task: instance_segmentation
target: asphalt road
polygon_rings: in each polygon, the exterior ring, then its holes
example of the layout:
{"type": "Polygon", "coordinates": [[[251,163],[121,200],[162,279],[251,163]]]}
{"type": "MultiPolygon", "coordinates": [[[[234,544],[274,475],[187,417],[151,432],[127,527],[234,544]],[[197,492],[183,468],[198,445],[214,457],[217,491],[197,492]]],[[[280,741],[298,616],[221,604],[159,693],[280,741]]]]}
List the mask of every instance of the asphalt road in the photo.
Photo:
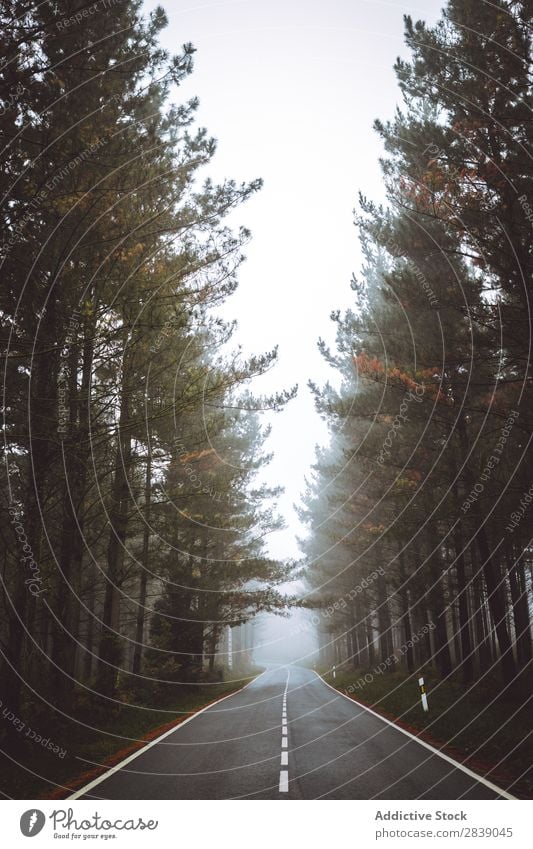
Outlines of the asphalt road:
{"type": "Polygon", "coordinates": [[[298,667],[283,667],[265,672],[243,690],[214,705],[173,732],[78,797],[88,799],[220,799],[239,798],[262,799],[484,799],[499,798],[498,793],[473,778],[366,710],[335,692],[310,670],[298,667]]]}

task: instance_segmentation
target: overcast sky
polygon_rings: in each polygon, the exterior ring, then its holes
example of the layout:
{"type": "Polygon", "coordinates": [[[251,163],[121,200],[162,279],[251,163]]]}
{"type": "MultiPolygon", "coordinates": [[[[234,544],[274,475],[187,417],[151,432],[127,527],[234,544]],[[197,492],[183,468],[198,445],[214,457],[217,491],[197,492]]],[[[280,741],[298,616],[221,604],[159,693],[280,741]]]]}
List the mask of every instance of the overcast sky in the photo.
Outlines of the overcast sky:
{"type": "MultiPolygon", "coordinates": [[[[199,121],[218,141],[218,151],[209,172],[214,178],[264,179],[264,189],[237,213],[231,224],[244,224],[254,232],[237,291],[224,308],[225,316],[239,319],[238,340],[249,353],[280,347],[279,365],[254,387],[260,393],[299,383],[299,396],[283,413],[276,415],[269,447],[275,454],[267,479],[287,488],[279,505],[289,527],[271,537],[270,550],[275,557],[297,556],[296,535],[303,533],[291,505],[298,500],[314,454],[314,445],[326,441],[325,427],[315,414],[307,383],[310,378],[320,383],[332,376],[315,348],[319,336],[332,340],[331,310],[355,304],[349,284],[352,272],[359,272],[360,252],[352,214],[360,191],[378,201],[384,197],[378,161],[382,149],[372,127],[375,118],[391,118],[400,97],[392,68],[397,55],[409,55],[403,43],[403,13],[434,22],[440,12],[441,0],[393,0],[233,0],[208,3],[201,0],[168,0],[162,3],[170,20],[161,42],[176,53],[184,42],[191,41],[197,49],[194,73],[182,88],[178,100],[197,95],[200,99],[199,121]]],[[[148,0],[144,5],[149,10],[159,4],[148,0]]]]}

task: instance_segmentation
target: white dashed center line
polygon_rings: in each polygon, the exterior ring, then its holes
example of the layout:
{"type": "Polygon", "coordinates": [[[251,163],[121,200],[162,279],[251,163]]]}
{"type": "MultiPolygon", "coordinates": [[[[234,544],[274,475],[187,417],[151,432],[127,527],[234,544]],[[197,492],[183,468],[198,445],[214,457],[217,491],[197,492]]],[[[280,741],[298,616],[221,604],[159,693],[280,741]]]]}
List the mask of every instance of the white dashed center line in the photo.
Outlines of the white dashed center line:
{"type": "MultiPolygon", "coordinates": [[[[283,696],[282,717],[281,766],[288,766],[288,737],[287,714],[287,693],[290,674],[290,670],[288,670],[285,688],[283,696]]],[[[288,793],[289,789],[288,769],[280,769],[279,786],[279,793],[288,793]]]]}

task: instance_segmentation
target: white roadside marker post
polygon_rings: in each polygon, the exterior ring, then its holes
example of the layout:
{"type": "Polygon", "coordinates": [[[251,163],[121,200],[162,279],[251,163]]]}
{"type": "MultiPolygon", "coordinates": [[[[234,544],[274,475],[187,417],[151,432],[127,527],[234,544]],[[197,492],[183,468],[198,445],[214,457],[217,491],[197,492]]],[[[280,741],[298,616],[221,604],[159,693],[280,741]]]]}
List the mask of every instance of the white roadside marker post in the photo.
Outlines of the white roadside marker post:
{"type": "Polygon", "coordinates": [[[424,712],[428,712],[429,709],[428,704],[426,692],[424,682],[424,678],[420,676],[418,683],[419,683],[421,698],[422,705],[424,712]]]}
{"type": "Polygon", "coordinates": [[[231,626],[227,625],[227,633],[228,655],[227,663],[229,668],[231,671],[233,667],[232,644],[232,631],[231,626]]]}

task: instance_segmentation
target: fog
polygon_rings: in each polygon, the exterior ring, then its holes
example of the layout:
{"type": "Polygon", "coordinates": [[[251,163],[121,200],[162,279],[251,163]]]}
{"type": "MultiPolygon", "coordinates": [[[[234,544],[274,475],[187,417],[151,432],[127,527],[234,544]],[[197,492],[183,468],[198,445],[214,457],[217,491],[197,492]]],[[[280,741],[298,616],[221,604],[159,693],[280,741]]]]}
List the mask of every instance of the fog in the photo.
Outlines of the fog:
{"type": "Polygon", "coordinates": [[[300,609],[293,612],[287,617],[271,614],[260,614],[254,621],[254,642],[253,659],[254,663],[260,666],[266,666],[272,664],[291,664],[309,666],[313,666],[317,659],[317,644],[315,627],[312,622],[313,613],[309,611],[300,609]]]}

